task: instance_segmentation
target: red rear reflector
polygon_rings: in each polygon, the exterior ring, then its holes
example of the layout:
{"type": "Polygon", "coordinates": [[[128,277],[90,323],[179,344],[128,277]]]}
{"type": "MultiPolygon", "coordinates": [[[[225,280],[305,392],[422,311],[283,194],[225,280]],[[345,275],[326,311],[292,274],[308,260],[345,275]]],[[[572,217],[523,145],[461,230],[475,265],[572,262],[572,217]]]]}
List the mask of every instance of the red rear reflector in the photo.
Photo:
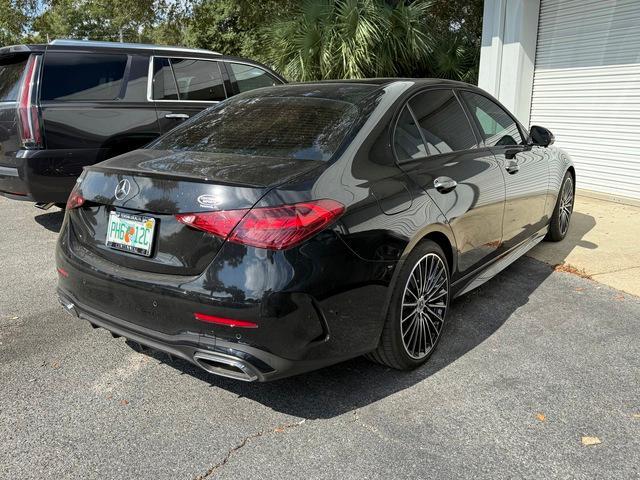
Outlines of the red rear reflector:
{"type": "Polygon", "coordinates": [[[79,192],[74,188],[67,200],[66,209],[68,210],[81,207],[84,204],[85,200],[79,192]]]}
{"type": "Polygon", "coordinates": [[[233,327],[252,328],[256,328],[259,326],[255,323],[247,321],[224,318],[200,313],[195,313],[194,315],[197,320],[205,322],[210,323],[233,327]]]}
{"type": "Polygon", "coordinates": [[[327,226],[344,212],[344,206],[338,202],[333,200],[324,199],[272,207],[262,207],[250,209],[184,214],[175,215],[179,221],[198,229],[209,232],[233,242],[263,248],[278,250],[289,248],[302,242],[327,226]]]}
{"type": "Polygon", "coordinates": [[[60,267],[57,267],[57,272],[62,276],[66,278],[69,275],[67,271],[60,267]]]}
{"type": "Polygon", "coordinates": [[[38,107],[34,104],[34,100],[33,96],[36,89],[38,67],[41,55],[31,55],[28,60],[25,70],[22,83],[18,97],[18,112],[20,136],[23,146],[29,148],[42,148],[42,140],[38,107]]]}

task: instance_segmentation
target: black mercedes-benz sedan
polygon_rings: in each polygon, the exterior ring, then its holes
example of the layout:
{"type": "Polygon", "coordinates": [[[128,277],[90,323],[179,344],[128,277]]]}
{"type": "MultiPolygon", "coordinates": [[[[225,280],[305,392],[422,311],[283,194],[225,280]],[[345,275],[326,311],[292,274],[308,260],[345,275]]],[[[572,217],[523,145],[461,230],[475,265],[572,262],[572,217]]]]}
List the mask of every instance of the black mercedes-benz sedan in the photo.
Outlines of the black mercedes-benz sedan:
{"type": "Polygon", "coordinates": [[[265,381],[303,372],[361,355],[400,370],[418,367],[431,356],[444,329],[451,300],[488,280],[544,238],[561,241],[567,233],[573,206],[575,173],[568,155],[553,145],[553,134],[539,126],[527,130],[491,96],[471,85],[443,80],[377,79],[289,85],[259,89],[235,96],[199,114],[146,147],[86,168],[71,193],[57,248],[58,290],[62,306],[70,313],[135,342],[186,359],[211,373],[248,381],[265,381]]]}

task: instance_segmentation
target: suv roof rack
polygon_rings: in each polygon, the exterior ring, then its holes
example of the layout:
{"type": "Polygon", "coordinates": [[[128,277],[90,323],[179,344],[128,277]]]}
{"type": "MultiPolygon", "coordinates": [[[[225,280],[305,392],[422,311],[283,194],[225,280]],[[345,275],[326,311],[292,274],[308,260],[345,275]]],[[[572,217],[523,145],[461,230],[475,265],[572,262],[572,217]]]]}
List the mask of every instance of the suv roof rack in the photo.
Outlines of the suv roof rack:
{"type": "Polygon", "coordinates": [[[153,50],[157,49],[170,50],[182,52],[203,53],[221,55],[219,52],[203,49],[170,46],[147,44],[119,42],[102,41],[88,40],[66,39],[55,39],[49,43],[50,45],[69,46],[90,46],[108,48],[125,48],[145,50],[153,50]]]}

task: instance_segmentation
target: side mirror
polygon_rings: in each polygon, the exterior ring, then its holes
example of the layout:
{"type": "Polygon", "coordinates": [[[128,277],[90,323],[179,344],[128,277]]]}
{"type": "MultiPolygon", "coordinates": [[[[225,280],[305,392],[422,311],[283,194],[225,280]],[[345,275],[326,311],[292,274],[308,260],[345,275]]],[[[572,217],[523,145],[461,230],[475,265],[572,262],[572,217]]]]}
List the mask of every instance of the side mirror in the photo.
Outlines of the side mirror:
{"type": "Polygon", "coordinates": [[[543,147],[547,147],[553,144],[555,140],[554,135],[547,129],[543,127],[534,125],[530,127],[529,143],[543,147]]]}

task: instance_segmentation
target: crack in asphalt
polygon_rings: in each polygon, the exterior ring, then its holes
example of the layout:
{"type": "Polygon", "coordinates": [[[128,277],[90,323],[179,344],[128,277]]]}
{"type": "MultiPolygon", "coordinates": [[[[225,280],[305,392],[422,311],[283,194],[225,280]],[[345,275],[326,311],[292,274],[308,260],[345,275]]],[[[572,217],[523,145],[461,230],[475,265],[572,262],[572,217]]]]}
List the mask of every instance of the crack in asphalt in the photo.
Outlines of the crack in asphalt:
{"type": "Polygon", "coordinates": [[[273,433],[281,433],[287,430],[298,427],[305,423],[307,419],[304,419],[300,421],[288,424],[278,426],[270,430],[262,430],[253,433],[241,439],[243,440],[228,450],[225,456],[222,460],[211,467],[203,474],[196,476],[193,480],[204,480],[213,476],[220,469],[225,466],[232,456],[248,444],[253,439],[273,433]]]}

